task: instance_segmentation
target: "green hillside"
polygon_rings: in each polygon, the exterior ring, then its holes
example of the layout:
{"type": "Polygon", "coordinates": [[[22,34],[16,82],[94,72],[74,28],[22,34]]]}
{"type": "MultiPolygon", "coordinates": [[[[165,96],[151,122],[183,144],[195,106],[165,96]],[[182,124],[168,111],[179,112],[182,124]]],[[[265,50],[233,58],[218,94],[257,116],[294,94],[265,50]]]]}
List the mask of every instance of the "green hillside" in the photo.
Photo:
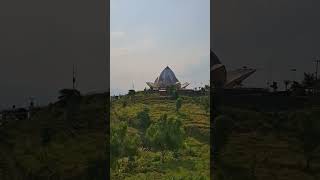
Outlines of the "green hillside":
{"type": "Polygon", "coordinates": [[[109,94],[97,94],[93,95],[83,96],[77,104],[72,105],[79,108],[73,111],[72,115],[66,117],[67,107],[60,102],[43,107],[36,111],[30,120],[10,120],[4,125],[0,127],[0,180],[20,180],[31,179],[36,180],[48,179],[53,180],[57,179],[74,180],[85,180],[104,179],[106,176],[106,148],[105,144],[106,116],[106,102],[109,94]]]}
{"type": "MultiPolygon", "coordinates": [[[[130,160],[130,157],[123,156],[115,160],[115,164],[111,169],[111,178],[114,179],[197,179],[209,179],[210,173],[210,115],[206,110],[205,106],[203,106],[203,101],[209,102],[208,96],[181,96],[182,104],[181,108],[178,113],[176,110],[176,100],[173,98],[167,98],[161,97],[157,94],[148,94],[140,92],[132,96],[127,95],[112,101],[111,106],[111,134],[113,130],[112,126],[116,127],[118,123],[123,123],[127,124],[128,128],[129,137],[137,137],[137,151],[130,160]],[[145,136],[143,131],[139,126],[139,119],[138,114],[145,109],[149,109],[148,114],[150,118],[150,124],[156,124],[163,115],[167,114],[168,118],[176,118],[181,120],[183,129],[185,133],[185,139],[183,143],[183,147],[179,148],[176,152],[167,150],[162,163],[161,152],[149,146],[147,142],[144,138],[145,136]]],[[[111,152],[111,159],[113,154],[111,152]]]]}
{"type": "MultiPolygon", "coordinates": [[[[266,111],[255,108],[250,109],[238,106],[237,107],[227,106],[220,108],[216,119],[221,125],[222,121],[230,120],[231,123],[223,127],[229,126],[231,130],[226,133],[226,137],[221,136],[216,139],[221,139],[219,145],[220,150],[217,162],[214,169],[215,180],[312,180],[320,178],[320,158],[319,154],[320,146],[319,140],[320,134],[320,109],[316,106],[311,106],[300,109],[283,111],[266,111]],[[310,160],[309,167],[306,163],[310,160]]],[[[222,130],[217,131],[222,132],[222,130]]]]}

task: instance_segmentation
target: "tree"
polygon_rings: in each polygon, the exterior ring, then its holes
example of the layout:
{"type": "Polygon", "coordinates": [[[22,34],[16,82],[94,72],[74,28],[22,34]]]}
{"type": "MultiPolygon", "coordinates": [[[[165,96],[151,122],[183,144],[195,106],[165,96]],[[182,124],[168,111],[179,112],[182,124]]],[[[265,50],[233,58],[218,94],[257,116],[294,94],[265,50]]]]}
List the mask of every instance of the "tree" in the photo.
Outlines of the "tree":
{"type": "Polygon", "coordinates": [[[146,106],[143,111],[137,113],[137,118],[139,122],[139,126],[143,131],[144,133],[148,127],[149,127],[151,122],[149,114],[149,110],[150,111],[146,106]]]}
{"type": "Polygon", "coordinates": [[[161,162],[164,162],[165,152],[169,150],[170,151],[175,151],[179,150],[182,146],[185,139],[185,133],[182,124],[181,120],[177,117],[168,119],[166,114],[165,114],[160,117],[159,121],[156,122],[150,125],[150,126],[147,130],[146,134],[146,138],[149,143],[154,150],[157,150],[161,152],[161,162]]]}
{"type": "Polygon", "coordinates": [[[111,165],[113,166],[117,164],[117,160],[124,157],[129,157],[129,160],[132,160],[133,158],[138,152],[139,139],[137,135],[135,135],[129,134],[127,125],[125,122],[121,122],[117,124],[113,124],[111,127],[111,131],[110,136],[111,134],[110,141],[110,155],[111,165]]]}
{"type": "Polygon", "coordinates": [[[179,97],[176,101],[176,112],[180,112],[179,111],[182,105],[182,99],[179,97]]]}

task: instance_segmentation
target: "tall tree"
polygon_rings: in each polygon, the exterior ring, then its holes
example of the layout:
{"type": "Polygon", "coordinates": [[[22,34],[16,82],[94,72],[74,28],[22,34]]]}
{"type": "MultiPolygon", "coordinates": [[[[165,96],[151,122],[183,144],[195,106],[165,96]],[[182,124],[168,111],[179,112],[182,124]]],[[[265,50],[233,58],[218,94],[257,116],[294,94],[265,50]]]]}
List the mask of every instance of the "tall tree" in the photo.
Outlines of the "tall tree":
{"type": "Polygon", "coordinates": [[[150,126],[151,120],[149,115],[149,111],[150,111],[146,106],[143,111],[137,113],[137,117],[139,125],[139,126],[143,131],[144,133],[149,126],[150,126]]]}
{"type": "Polygon", "coordinates": [[[180,112],[179,111],[182,106],[182,99],[179,97],[176,101],[176,112],[180,112]]]}

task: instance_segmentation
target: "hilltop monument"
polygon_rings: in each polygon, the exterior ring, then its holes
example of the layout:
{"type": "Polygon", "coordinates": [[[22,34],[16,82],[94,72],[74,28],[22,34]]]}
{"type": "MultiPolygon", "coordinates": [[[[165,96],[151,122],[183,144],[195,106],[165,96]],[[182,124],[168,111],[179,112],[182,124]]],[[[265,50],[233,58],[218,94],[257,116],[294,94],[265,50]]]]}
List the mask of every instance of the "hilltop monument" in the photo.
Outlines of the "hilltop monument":
{"type": "Polygon", "coordinates": [[[176,77],[173,71],[167,66],[160,74],[160,76],[156,78],[157,79],[153,82],[147,82],[147,84],[151,89],[156,90],[165,89],[170,86],[176,86],[178,90],[179,89],[184,89],[190,84],[186,82],[186,83],[181,84],[177,78],[176,77]]]}
{"type": "Polygon", "coordinates": [[[256,69],[250,68],[248,68],[245,66],[242,68],[237,69],[229,71],[226,70],[225,65],[223,65],[219,59],[213,51],[211,51],[210,54],[210,58],[213,63],[212,62],[211,71],[211,79],[213,82],[215,86],[217,86],[225,88],[234,88],[242,84],[242,82],[254,73],[256,72],[256,69]]]}

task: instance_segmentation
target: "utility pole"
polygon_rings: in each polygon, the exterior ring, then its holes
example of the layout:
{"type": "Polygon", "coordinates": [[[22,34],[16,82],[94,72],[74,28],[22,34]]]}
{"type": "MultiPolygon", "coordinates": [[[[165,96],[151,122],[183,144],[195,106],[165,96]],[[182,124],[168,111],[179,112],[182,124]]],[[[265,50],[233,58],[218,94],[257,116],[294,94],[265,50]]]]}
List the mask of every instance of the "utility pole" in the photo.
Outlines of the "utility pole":
{"type": "Polygon", "coordinates": [[[73,64],[73,80],[72,78],[73,86],[73,90],[75,90],[76,86],[75,88],[76,80],[76,74],[75,67],[73,64]]]}
{"type": "Polygon", "coordinates": [[[318,56],[314,62],[316,63],[316,73],[315,71],[316,75],[315,78],[317,81],[318,77],[318,67],[320,60],[318,56]]]}

